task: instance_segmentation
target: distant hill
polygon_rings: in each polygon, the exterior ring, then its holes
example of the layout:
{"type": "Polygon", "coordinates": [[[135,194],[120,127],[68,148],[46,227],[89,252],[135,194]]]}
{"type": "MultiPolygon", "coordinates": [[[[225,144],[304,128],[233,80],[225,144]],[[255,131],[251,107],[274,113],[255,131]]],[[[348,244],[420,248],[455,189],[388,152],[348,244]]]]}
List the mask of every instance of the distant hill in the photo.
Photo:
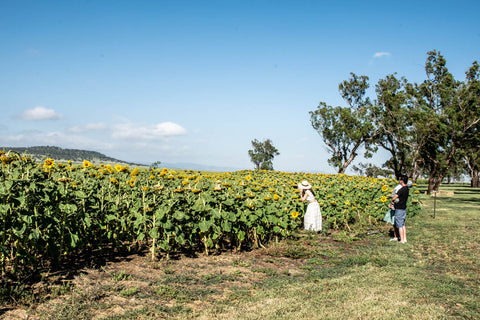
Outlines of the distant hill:
{"type": "MultiPolygon", "coordinates": [[[[87,160],[96,164],[100,163],[113,164],[127,164],[131,166],[147,167],[149,164],[132,163],[110,157],[98,152],[85,150],[73,149],[66,149],[54,146],[34,146],[32,147],[0,147],[0,150],[6,151],[11,150],[23,154],[25,153],[36,160],[42,161],[48,157],[60,162],[65,162],[69,160],[76,162],[80,162],[87,160]]],[[[158,167],[165,168],[188,170],[211,171],[220,172],[241,170],[239,168],[227,167],[222,167],[192,163],[166,163],[162,162],[158,167]]]]}
{"type": "Polygon", "coordinates": [[[51,146],[34,146],[32,147],[0,147],[0,150],[4,150],[6,151],[10,150],[15,151],[21,154],[25,153],[34,158],[38,160],[41,160],[47,157],[51,158],[58,161],[66,161],[70,160],[75,162],[79,162],[87,160],[93,163],[105,162],[106,163],[118,163],[132,165],[141,165],[139,164],[131,163],[113,158],[105,155],[101,153],[94,151],[83,150],[75,149],[64,149],[59,147],[51,146]]]}

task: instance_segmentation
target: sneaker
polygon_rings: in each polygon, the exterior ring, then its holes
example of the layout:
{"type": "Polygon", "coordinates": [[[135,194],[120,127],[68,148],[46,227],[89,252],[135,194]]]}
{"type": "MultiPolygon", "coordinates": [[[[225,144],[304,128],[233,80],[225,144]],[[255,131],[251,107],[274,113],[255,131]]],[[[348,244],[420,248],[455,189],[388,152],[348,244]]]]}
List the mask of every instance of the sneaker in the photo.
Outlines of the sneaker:
{"type": "Polygon", "coordinates": [[[388,241],[398,241],[398,238],[393,238],[388,241]]]}
{"type": "Polygon", "coordinates": [[[405,240],[406,241],[401,241],[400,243],[404,244],[408,242],[405,240]]]}

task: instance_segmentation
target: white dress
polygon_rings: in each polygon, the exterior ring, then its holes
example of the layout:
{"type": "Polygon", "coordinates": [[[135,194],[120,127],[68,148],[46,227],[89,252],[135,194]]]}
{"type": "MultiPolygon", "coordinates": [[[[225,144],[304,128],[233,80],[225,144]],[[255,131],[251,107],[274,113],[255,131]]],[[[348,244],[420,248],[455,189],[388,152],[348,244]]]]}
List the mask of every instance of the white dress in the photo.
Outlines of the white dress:
{"type": "Polygon", "coordinates": [[[306,200],[309,201],[306,212],[304,218],[304,230],[322,231],[322,218],[319,203],[316,201],[314,196],[310,190],[306,190],[307,196],[306,200]]]}

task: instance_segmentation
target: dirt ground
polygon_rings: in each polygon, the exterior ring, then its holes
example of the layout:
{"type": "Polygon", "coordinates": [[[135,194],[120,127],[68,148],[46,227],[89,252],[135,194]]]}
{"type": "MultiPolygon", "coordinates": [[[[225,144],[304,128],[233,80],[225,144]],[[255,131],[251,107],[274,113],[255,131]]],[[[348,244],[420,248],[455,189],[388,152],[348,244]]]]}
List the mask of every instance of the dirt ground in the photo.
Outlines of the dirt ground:
{"type": "Polygon", "coordinates": [[[40,300],[28,305],[11,306],[0,309],[0,319],[22,320],[26,319],[33,320],[47,319],[52,310],[62,310],[68,318],[68,307],[74,312],[88,306],[90,315],[94,315],[92,319],[100,319],[117,315],[119,316],[147,307],[172,307],[180,303],[182,307],[198,311],[218,300],[235,299],[236,295],[255,294],[255,283],[261,282],[267,277],[278,274],[293,276],[302,276],[305,272],[302,268],[310,251],[316,249],[306,242],[300,247],[281,247],[273,246],[240,253],[226,252],[210,255],[198,254],[194,257],[179,255],[167,260],[152,261],[147,254],[133,254],[107,261],[101,267],[74,269],[70,272],[49,275],[44,282],[36,284],[38,292],[49,292],[43,294],[40,300]],[[284,248],[291,251],[285,258],[284,248]],[[294,256],[299,253],[303,252],[305,256],[294,256]]]}

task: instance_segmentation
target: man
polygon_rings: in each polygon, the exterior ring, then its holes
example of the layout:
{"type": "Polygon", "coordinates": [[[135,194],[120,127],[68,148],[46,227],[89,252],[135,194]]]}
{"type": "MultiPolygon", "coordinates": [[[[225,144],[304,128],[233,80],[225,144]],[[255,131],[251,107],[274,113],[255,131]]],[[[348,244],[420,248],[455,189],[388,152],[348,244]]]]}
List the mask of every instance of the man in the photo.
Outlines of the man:
{"type": "Polygon", "coordinates": [[[405,222],[406,217],[406,213],[407,201],[409,194],[409,189],[407,185],[408,183],[408,178],[406,175],[402,175],[399,182],[402,186],[392,198],[392,203],[395,207],[395,227],[398,228],[398,232],[400,236],[400,243],[404,244],[407,242],[405,222]],[[395,200],[398,199],[398,202],[395,200]]]}

